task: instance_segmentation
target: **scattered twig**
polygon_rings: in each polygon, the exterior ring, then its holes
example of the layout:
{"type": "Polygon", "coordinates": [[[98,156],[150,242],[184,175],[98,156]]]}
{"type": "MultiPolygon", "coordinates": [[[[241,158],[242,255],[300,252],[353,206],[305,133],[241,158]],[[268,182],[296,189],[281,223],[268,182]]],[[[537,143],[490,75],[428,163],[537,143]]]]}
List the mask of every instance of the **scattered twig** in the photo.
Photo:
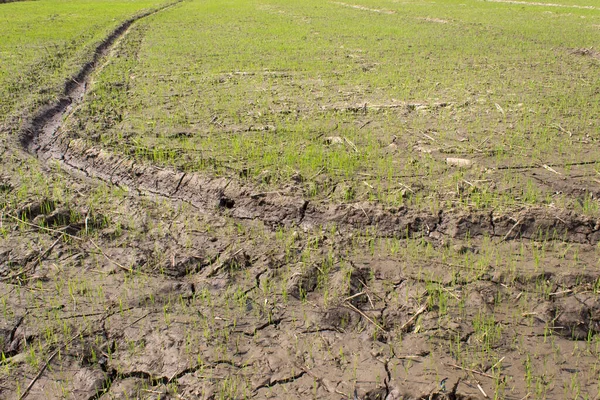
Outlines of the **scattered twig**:
{"type": "MultiPolygon", "coordinates": [[[[254,193],[250,194],[249,198],[255,199],[257,198],[266,196],[271,194],[275,194],[280,196],[282,195],[281,191],[265,191],[267,192],[262,192],[254,193]]],[[[200,232],[202,231],[192,230],[187,231],[190,232],[200,232]]]]}
{"type": "Polygon", "coordinates": [[[524,312],[520,315],[523,317],[534,316],[539,314],[536,312],[524,312]]]}
{"type": "Polygon", "coordinates": [[[97,312],[87,313],[77,314],[73,315],[61,316],[61,320],[67,319],[82,318],[100,315],[104,315],[106,312],[107,311],[103,311],[101,312],[97,312]]]}
{"type": "MultiPolygon", "coordinates": [[[[216,275],[225,267],[226,263],[226,261],[222,261],[224,262],[221,262],[217,265],[210,271],[208,272],[207,277],[212,277],[216,275]]],[[[227,257],[227,259],[231,260],[237,255],[243,251],[244,251],[244,247],[242,247],[227,257]]],[[[221,259],[220,254],[217,259],[221,259]]]]}
{"type": "Polygon", "coordinates": [[[356,207],[361,210],[367,219],[370,217],[368,215],[362,206],[358,205],[354,205],[352,206],[356,207]]]}
{"type": "Polygon", "coordinates": [[[415,192],[407,185],[401,182],[397,182],[398,184],[399,185],[406,190],[407,190],[412,193],[414,194],[415,192]]]}
{"type": "Polygon", "coordinates": [[[123,330],[124,330],[131,327],[137,323],[138,322],[147,317],[154,312],[149,312],[144,315],[138,318],[130,324],[123,328],[123,330]]]}
{"type": "Polygon", "coordinates": [[[164,393],[159,391],[155,391],[147,389],[143,389],[141,390],[148,393],[157,394],[161,396],[165,394],[164,393]]]}
{"type": "MultiPolygon", "coordinates": [[[[366,186],[373,190],[375,188],[372,185],[365,181],[361,182],[366,186]]],[[[600,181],[598,181],[599,182],[600,184],[600,181]]]]}
{"type": "Polygon", "coordinates": [[[37,381],[42,375],[52,361],[61,350],[67,346],[83,333],[79,332],[72,337],[65,343],[55,350],[50,356],[44,364],[40,370],[32,380],[24,391],[18,399],[18,400],[22,400],[27,397],[31,389],[37,381]]]}
{"type": "Polygon", "coordinates": [[[497,103],[495,103],[496,108],[504,117],[506,116],[505,112],[501,106],[497,103]]]}
{"type": "Polygon", "coordinates": [[[518,301],[521,297],[523,294],[523,292],[518,293],[515,297],[515,301],[518,301]]]}
{"type": "Polygon", "coordinates": [[[424,356],[416,355],[397,355],[393,357],[396,359],[407,359],[409,360],[422,358],[424,356]]]}
{"type": "Polygon", "coordinates": [[[478,147],[480,147],[484,145],[491,137],[490,135],[489,137],[488,137],[478,144],[478,147]]]}
{"type": "Polygon", "coordinates": [[[29,392],[38,379],[39,379],[46,369],[50,363],[58,353],[61,349],[62,347],[54,351],[54,353],[50,356],[46,362],[42,367],[38,373],[32,380],[27,387],[23,393],[19,398],[19,400],[26,398],[29,392]]]}
{"type": "Polygon", "coordinates": [[[512,232],[517,226],[521,224],[522,220],[520,218],[509,230],[503,238],[499,243],[506,241],[512,232]]]}
{"type": "Polygon", "coordinates": [[[12,215],[8,214],[7,215],[8,217],[32,227],[43,230],[59,234],[75,239],[79,241],[83,241],[83,239],[79,237],[72,235],[60,230],[45,227],[25,221],[12,215]]]}
{"type": "Polygon", "coordinates": [[[308,178],[309,182],[310,181],[314,179],[322,173],[325,169],[325,167],[321,167],[319,171],[315,174],[308,178]]]}
{"type": "Polygon", "coordinates": [[[375,309],[375,307],[371,297],[369,294],[369,287],[366,285],[367,284],[360,279],[359,278],[359,282],[363,285],[364,289],[361,293],[365,294],[370,304],[372,309],[375,309]]]}
{"type": "Polygon", "coordinates": [[[346,302],[345,305],[346,307],[351,309],[359,314],[372,324],[379,329],[384,332],[388,332],[386,330],[373,320],[369,317],[363,312],[359,309],[354,306],[350,303],[346,302]]]}
{"type": "Polygon", "coordinates": [[[130,268],[124,266],[111,258],[91,239],[89,240],[92,244],[100,253],[103,256],[110,262],[114,264],[120,268],[130,273],[134,273],[134,270],[130,268]]]}
{"type": "Polygon", "coordinates": [[[572,137],[572,132],[567,130],[564,128],[559,124],[552,124],[551,126],[556,129],[560,131],[561,132],[566,133],[570,136],[568,137],[572,137]]]}
{"type": "Polygon", "coordinates": [[[427,305],[423,305],[417,310],[413,316],[400,327],[400,331],[402,331],[406,328],[421,314],[427,309],[427,305]]]}
{"type": "Polygon", "coordinates": [[[564,294],[572,293],[574,291],[570,289],[566,289],[568,290],[564,290],[551,293],[547,296],[556,296],[564,294]]]}
{"type": "Polygon", "coordinates": [[[373,309],[374,311],[375,307],[370,295],[369,294],[367,290],[365,293],[370,304],[372,309],[373,309]]]}
{"type": "Polygon", "coordinates": [[[15,273],[0,279],[0,282],[9,281],[30,271],[34,270],[41,261],[48,256],[48,255],[58,243],[62,239],[59,237],[51,246],[34,261],[33,261],[31,266],[27,268],[21,270],[15,273]]]}
{"type": "Polygon", "coordinates": [[[355,298],[363,295],[367,293],[365,291],[361,291],[361,292],[355,294],[344,299],[345,303],[346,302],[355,298]]]}
{"type": "Polygon", "coordinates": [[[477,387],[484,397],[485,398],[489,398],[485,391],[483,389],[480,384],[477,384],[477,387]]]}
{"type": "Polygon", "coordinates": [[[542,167],[549,171],[554,173],[558,175],[563,175],[551,167],[546,164],[543,164],[542,167]]]}
{"type": "Polygon", "coordinates": [[[500,364],[505,358],[506,357],[503,357],[495,363],[490,369],[492,370],[500,364]]]}
{"type": "Polygon", "coordinates": [[[492,379],[495,379],[495,377],[491,375],[475,370],[459,366],[459,365],[447,363],[446,365],[447,365],[454,368],[469,372],[482,376],[492,379]]]}
{"type": "Polygon", "coordinates": [[[431,136],[424,133],[422,133],[423,136],[429,139],[434,142],[438,141],[437,140],[431,136]]]}
{"type": "Polygon", "coordinates": [[[356,152],[358,153],[359,152],[357,148],[353,142],[348,139],[348,138],[344,136],[343,138],[348,145],[356,152]]]}
{"type": "Polygon", "coordinates": [[[360,130],[372,122],[371,120],[368,121],[362,124],[359,128],[359,130],[360,130]]]}
{"type": "Polygon", "coordinates": [[[453,293],[448,289],[442,285],[440,285],[440,288],[446,292],[457,300],[460,301],[460,297],[457,295],[453,293]]]}
{"type": "Polygon", "coordinates": [[[359,279],[359,281],[363,286],[366,292],[367,292],[367,296],[369,296],[369,293],[374,295],[375,296],[380,300],[384,301],[384,298],[383,298],[379,295],[370,289],[366,283],[361,279],[359,279]]]}
{"type": "MultiPolygon", "coordinates": [[[[600,160],[593,161],[569,162],[557,164],[547,164],[548,166],[553,167],[561,167],[563,168],[572,166],[576,166],[595,165],[600,163],[600,160]]],[[[531,164],[529,165],[524,165],[504,166],[500,166],[495,169],[499,170],[510,170],[531,169],[541,168],[541,164],[531,164]]]]}

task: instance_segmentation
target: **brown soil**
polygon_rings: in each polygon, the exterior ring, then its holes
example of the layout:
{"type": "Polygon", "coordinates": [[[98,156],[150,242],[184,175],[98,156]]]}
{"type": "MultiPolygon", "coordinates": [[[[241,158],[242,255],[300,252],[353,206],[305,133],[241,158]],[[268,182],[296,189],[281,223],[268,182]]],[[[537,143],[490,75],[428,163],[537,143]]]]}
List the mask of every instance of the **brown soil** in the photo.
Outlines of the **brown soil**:
{"type": "Polygon", "coordinates": [[[444,210],[436,215],[404,208],[388,209],[369,203],[340,204],[307,202],[291,185],[273,193],[262,193],[238,180],[178,172],[148,164],[139,164],[102,149],[56,135],[63,119],[83,99],[90,75],[111,47],[136,19],[124,23],[98,48],[94,60],[65,85],[64,97],[27,119],[20,129],[20,141],[2,134],[0,178],[2,201],[0,256],[0,294],[4,316],[0,321],[0,343],[4,357],[0,362],[0,398],[146,399],[300,398],[337,399],[463,399],[497,395],[501,398],[568,398],[597,396],[600,313],[598,254],[600,221],[564,210],[526,208],[503,213],[444,210]],[[41,187],[34,186],[38,174],[43,176],[41,187]]]}

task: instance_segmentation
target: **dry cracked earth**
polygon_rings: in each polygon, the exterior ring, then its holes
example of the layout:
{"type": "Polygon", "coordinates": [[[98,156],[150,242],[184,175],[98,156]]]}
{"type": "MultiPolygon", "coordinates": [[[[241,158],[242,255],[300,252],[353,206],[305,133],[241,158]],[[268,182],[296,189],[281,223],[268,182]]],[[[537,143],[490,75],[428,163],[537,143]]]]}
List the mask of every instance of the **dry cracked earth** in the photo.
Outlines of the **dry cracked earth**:
{"type": "Polygon", "coordinates": [[[600,221],[565,210],[527,208],[499,213],[447,209],[434,215],[401,207],[391,209],[365,202],[341,204],[311,202],[289,191],[263,192],[239,180],[186,173],[132,161],[101,148],[87,148],[82,142],[65,140],[59,133],[62,122],[83,99],[93,72],[135,19],[120,26],[97,50],[95,59],[65,84],[63,97],[2,130],[0,188],[2,199],[0,255],[0,347],[0,397],[8,399],[234,399],[249,398],[308,399],[342,399],[597,398],[599,389],[600,271],[597,264],[600,221]]]}

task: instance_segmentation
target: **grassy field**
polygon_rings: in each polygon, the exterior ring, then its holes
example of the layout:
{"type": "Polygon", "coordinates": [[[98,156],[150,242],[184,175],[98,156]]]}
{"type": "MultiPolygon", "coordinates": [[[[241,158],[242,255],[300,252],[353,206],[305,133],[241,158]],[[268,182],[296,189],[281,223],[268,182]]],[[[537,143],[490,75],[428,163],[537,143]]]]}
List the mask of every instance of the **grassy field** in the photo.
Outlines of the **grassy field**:
{"type": "Polygon", "coordinates": [[[0,399],[388,399],[597,399],[600,392],[600,75],[600,7],[590,0],[522,1],[496,0],[397,1],[187,0],[177,3],[143,0],[38,0],[0,5],[0,316],[0,399]]]}
{"type": "Polygon", "coordinates": [[[88,104],[79,111],[74,133],[132,155],[187,171],[213,171],[224,175],[242,174],[254,183],[271,183],[271,187],[302,179],[301,189],[305,196],[349,201],[367,199],[393,205],[405,204],[434,210],[455,205],[485,209],[538,204],[576,208],[594,214],[598,211],[588,192],[599,193],[597,154],[599,103],[598,54],[593,49],[598,37],[599,10],[518,5],[493,2],[363,2],[360,9],[349,3],[252,1],[222,3],[208,1],[191,3],[138,24],[120,51],[137,57],[118,57],[99,73],[88,104]]]}

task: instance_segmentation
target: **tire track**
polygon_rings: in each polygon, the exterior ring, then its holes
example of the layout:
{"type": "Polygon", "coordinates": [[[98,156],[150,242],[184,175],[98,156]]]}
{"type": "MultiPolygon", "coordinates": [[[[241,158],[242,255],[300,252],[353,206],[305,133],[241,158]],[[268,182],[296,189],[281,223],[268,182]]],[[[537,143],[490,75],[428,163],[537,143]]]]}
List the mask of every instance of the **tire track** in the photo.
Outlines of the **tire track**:
{"type": "Polygon", "coordinates": [[[121,24],[114,30],[96,48],[90,61],[82,66],[79,72],[65,82],[62,97],[57,101],[41,108],[30,120],[23,123],[20,130],[20,144],[31,153],[36,154],[40,157],[46,155],[45,159],[53,157],[55,135],[60,127],[64,117],[72,113],[74,106],[82,101],[89,85],[91,76],[98,69],[100,61],[109,54],[119,40],[124,37],[128,30],[135,22],[169,8],[183,1],[177,0],[176,1],[155,9],[150,10],[134,16],[121,24]]]}

